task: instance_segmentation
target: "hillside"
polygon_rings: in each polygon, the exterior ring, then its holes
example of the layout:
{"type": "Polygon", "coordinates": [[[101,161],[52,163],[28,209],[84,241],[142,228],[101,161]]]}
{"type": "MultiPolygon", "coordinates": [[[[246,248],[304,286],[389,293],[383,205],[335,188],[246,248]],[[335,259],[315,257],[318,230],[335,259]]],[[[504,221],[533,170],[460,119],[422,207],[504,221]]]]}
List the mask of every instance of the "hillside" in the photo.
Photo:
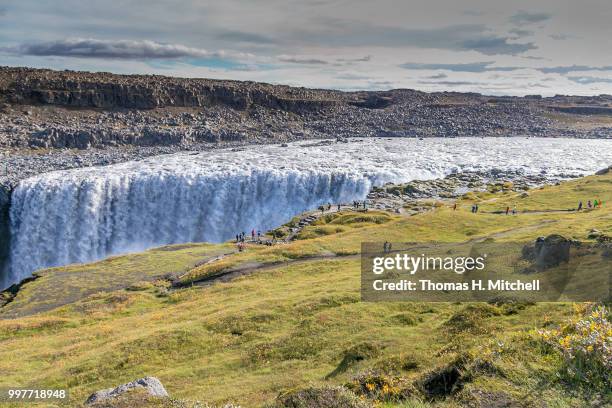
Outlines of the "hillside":
{"type": "Polygon", "coordinates": [[[137,393],[123,400],[124,406],[189,406],[195,399],[215,405],[232,402],[248,408],[276,402],[285,407],[311,393],[339,392],[320,387],[345,385],[353,391],[341,391],[344,399],[357,401],[353,406],[414,407],[542,407],[605,406],[610,383],[605,374],[596,382],[586,383],[566,377],[563,355],[547,345],[533,329],[553,328],[590,311],[589,306],[564,303],[369,303],[360,301],[360,244],[364,241],[434,241],[457,242],[488,238],[497,242],[527,240],[554,233],[584,242],[594,228],[604,235],[612,236],[612,173],[607,173],[520,193],[505,188],[465,195],[454,212],[450,203],[419,199],[405,214],[377,211],[358,213],[349,209],[333,212],[304,227],[295,240],[287,244],[271,246],[248,244],[245,252],[238,252],[233,244],[188,244],[171,246],[113,258],[89,265],[74,265],[41,271],[37,279],[22,286],[14,299],[0,309],[0,388],[13,385],[69,388],[71,406],[79,406],[92,392],[149,375],[158,377],[177,401],[147,401],[137,393]],[[569,211],[579,202],[595,198],[604,201],[603,207],[586,211],[569,211]],[[510,217],[502,213],[507,206],[518,208],[518,214],[510,217]],[[309,392],[290,396],[287,392],[313,387],[309,392]],[[473,202],[479,202],[480,214],[469,212],[473,202]]]}

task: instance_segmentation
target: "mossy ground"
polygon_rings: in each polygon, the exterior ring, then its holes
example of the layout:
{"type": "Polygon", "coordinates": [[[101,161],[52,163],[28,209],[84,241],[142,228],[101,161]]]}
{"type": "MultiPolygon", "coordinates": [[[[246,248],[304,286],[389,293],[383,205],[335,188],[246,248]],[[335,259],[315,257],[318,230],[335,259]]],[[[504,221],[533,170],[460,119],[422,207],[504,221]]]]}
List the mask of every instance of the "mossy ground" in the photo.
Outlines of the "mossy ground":
{"type": "Polygon", "coordinates": [[[272,247],[249,245],[245,252],[235,254],[232,245],[190,244],[123,256],[88,265],[75,265],[42,271],[39,279],[24,286],[13,301],[0,311],[0,325],[0,386],[67,388],[71,392],[69,406],[78,406],[95,390],[111,387],[148,375],[158,377],[173,397],[219,404],[232,401],[246,407],[265,405],[288,390],[350,383],[357,373],[372,369],[419,384],[437,369],[444,369],[460,356],[468,356],[470,375],[456,392],[433,399],[417,387],[406,401],[381,405],[391,407],[457,406],[480,399],[516,402],[525,406],[539,406],[540,401],[555,407],[589,406],[593,391],[562,382],[557,375],[562,363],[560,356],[541,346],[530,333],[533,329],[558,324],[573,313],[569,303],[544,303],[516,306],[449,303],[370,303],[360,302],[360,246],[362,241],[440,241],[457,242],[490,236],[499,241],[527,240],[554,232],[583,241],[592,227],[612,236],[612,175],[590,177],[530,191],[528,197],[521,198],[520,193],[479,193],[460,201],[456,212],[447,204],[413,217],[370,211],[366,217],[349,212],[325,218],[305,228],[296,242],[272,247]],[[157,279],[169,273],[178,273],[186,284],[243,265],[268,265],[274,266],[225,283],[171,290],[157,279]],[[578,202],[597,198],[605,203],[601,209],[579,212],[545,212],[576,207],[578,202]],[[508,206],[517,208],[519,215],[491,214],[508,206]],[[194,268],[198,262],[227,254],[218,261],[194,268]],[[470,213],[472,200],[478,201],[482,214],[470,213]],[[522,214],[523,209],[537,212],[522,214]]]}

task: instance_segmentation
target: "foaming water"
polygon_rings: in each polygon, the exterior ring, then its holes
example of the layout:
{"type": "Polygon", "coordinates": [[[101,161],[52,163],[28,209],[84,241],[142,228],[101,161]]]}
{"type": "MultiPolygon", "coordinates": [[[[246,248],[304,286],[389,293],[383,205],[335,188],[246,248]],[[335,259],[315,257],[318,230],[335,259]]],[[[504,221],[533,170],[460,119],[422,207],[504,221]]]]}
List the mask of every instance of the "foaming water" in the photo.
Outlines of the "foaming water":
{"type": "Polygon", "coordinates": [[[575,175],[590,174],[612,162],[612,140],[598,140],[511,138],[472,138],[440,139],[372,139],[320,146],[305,146],[304,142],[283,146],[253,146],[240,151],[222,150],[195,154],[181,153],[114,165],[48,173],[22,181],[13,192],[10,212],[11,228],[11,252],[8,270],[0,284],[5,287],[31,275],[37,269],[100,259],[108,255],[144,249],[165,244],[196,241],[220,242],[253,228],[264,231],[282,223],[299,213],[327,202],[335,203],[363,199],[372,186],[385,183],[442,177],[454,171],[501,169],[521,169],[527,173],[546,172],[551,175],[575,175]]]}

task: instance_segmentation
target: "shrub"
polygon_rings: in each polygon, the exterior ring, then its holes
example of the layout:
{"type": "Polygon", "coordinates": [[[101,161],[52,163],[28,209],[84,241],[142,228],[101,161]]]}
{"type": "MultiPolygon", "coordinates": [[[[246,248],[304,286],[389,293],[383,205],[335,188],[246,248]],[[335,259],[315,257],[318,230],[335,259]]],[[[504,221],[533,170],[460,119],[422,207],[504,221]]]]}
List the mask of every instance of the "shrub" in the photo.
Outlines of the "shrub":
{"type": "Polygon", "coordinates": [[[387,374],[392,373],[397,373],[407,371],[411,371],[417,369],[420,365],[417,359],[413,355],[409,354],[405,354],[401,354],[392,356],[378,361],[375,366],[376,369],[387,374]]]}
{"type": "Polygon", "coordinates": [[[578,305],[575,309],[575,316],[559,328],[550,330],[538,330],[538,336],[547,344],[564,356],[563,375],[566,379],[580,383],[591,387],[606,388],[610,387],[612,376],[612,325],[609,319],[609,312],[604,306],[600,306],[589,312],[578,305]]]}
{"type": "Polygon", "coordinates": [[[476,334],[485,332],[484,319],[491,317],[500,315],[500,312],[498,308],[494,306],[486,304],[470,304],[452,315],[444,324],[444,326],[449,332],[454,333],[466,332],[476,334]]]}
{"type": "Polygon", "coordinates": [[[423,318],[419,316],[415,316],[413,313],[407,312],[402,312],[404,313],[399,313],[391,316],[390,319],[392,323],[400,325],[409,326],[414,326],[423,321],[423,318]]]}
{"type": "Polygon", "coordinates": [[[407,379],[400,377],[393,377],[375,371],[369,370],[358,375],[349,383],[346,386],[356,394],[363,397],[367,398],[375,403],[386,402],[398,402],[404,400],[415,393],[407,379]]]}

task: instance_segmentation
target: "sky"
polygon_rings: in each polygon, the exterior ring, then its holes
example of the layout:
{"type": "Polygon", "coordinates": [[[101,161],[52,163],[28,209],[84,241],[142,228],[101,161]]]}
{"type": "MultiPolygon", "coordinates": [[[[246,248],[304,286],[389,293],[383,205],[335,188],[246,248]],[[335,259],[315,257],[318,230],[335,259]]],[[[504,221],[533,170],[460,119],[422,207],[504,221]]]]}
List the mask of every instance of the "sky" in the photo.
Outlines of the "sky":
{"type": "Polygon", "coordinates": [[[340,90],[380,90],[408,88],[430,91],[477,92],[490,95],[565,94],[587,95],[612,94],[612,3],[608,0],[505,0],[226,0],[208,1],[164,0],[61,0],[0,0],[0,65],[79,70],[245,80],[340,90]]]}

